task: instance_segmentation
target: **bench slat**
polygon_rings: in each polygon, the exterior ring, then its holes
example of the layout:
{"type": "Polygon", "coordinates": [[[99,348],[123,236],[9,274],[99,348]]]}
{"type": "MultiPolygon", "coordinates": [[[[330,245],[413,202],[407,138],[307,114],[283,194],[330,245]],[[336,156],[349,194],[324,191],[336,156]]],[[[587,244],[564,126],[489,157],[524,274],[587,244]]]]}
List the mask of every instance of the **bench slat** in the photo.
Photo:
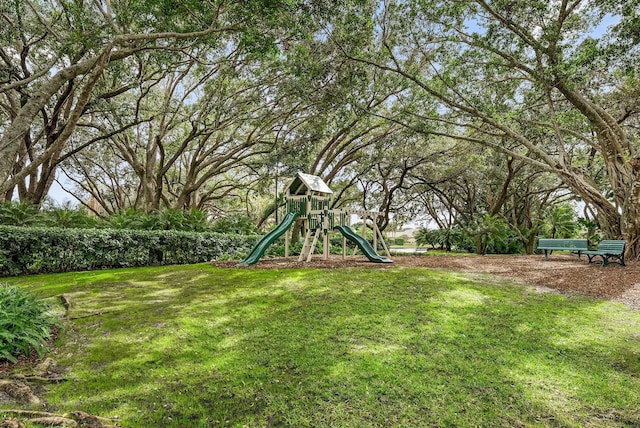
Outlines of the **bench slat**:
{"type": "Polygon", "coordinates": [[[577,251],[579,260],[581,257],[581,252],[588,250],[588,244],[586,239],[556,239],[542,238],[538,240],[538,245],[537,249],[544,250],[545,255],[545,259],[548,259],[548,251],[564,250],[573,251],[577,251]]]}

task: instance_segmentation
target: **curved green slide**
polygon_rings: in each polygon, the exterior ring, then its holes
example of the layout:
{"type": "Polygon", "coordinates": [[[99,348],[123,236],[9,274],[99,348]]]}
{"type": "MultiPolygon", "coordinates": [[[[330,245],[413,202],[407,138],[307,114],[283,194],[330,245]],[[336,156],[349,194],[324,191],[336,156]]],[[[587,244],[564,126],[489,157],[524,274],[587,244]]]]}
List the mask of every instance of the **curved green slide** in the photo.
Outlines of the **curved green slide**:
{"type": "Polygon", "coordinates": [[[257,263],[260,258],[261,258],[268,247],[278,238],[288,230],[294,222],[298,214],[296,213],[288,213],[283,219],[277,227],[260,239],[253,249],[245,259],[236,266],[248,266],[257,263]]]}
{"type": "Polygon", "coordinates": [[[350,227],[346,226],[335,226],[336,231],[337,230],[345,237],[356,244],[358,247],[371,262],[380,263],[392,263],[393,261],[386,257],[380,256],[375,250],[369,243],[369,242],[359,235],[353,231],[350,227]]]}

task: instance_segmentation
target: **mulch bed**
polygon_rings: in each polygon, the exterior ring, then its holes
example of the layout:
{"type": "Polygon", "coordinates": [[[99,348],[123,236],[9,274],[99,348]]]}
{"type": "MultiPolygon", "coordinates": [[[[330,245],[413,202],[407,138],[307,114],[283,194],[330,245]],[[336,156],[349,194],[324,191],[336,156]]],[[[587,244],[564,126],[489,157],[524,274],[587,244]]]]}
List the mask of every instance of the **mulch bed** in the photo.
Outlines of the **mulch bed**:
{"type": "MultiPolygon", "coordinates": [[[[517,279],[530,284],[547,287],[565,293],[576,293],[606,299],[614,300],[636,309],[640,308],[640,261],[628,261],[625,267],[613,263],[604,268],[598,263],[588,264],[585,256],[581,262],[575,255],[553,254],[546,261],[542,255],[486,256],[393,256],[394,264],[369,263],[363,256],[349,257],[344,261],[340,256],[333,256],[328,260],[322,260],[318,255],[309,263],[297,262],[296,257],[264,259],[248,269],[322,268],[364,267],[375,269],[385,269],[397,267],[423,267],[427,268],[481,272],[517,279]]],[[[234,267],[238,261],[220,261],[211,264],[222,267],[234,267]]]]}

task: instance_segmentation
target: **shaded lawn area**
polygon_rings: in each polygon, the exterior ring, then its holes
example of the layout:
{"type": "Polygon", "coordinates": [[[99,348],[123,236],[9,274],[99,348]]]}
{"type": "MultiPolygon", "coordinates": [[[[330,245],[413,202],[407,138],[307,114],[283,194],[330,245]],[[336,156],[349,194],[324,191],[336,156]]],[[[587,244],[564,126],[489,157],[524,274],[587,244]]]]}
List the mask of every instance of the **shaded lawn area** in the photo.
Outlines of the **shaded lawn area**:
{"type": "Polygon", "coordinates": [[[79,410],[106,417],[120,416],[122,426],[455,426],[640,426],[640,313],[614,303],[582,297],[544,293],[494,277],[415,268],[368,269],[364,268],[269,270],[225,269],[202,265],[100,271],[15,278],[8,280],[46,296],[71,295],[71,321],[59,338],[55,359],[67,369],[68,382],[50,386],[44,398],[55,412],[79,410]]]}

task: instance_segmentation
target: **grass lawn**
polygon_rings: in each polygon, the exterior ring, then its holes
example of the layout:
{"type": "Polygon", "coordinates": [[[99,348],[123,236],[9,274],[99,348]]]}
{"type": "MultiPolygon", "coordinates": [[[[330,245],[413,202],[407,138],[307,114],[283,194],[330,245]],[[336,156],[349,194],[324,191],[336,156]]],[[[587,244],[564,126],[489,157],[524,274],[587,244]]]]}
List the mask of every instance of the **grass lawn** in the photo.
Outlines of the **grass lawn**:
{"type": "Polygon", "coordinates": [[[106,417],[119,416],[124,427],[297,426],[601,426],[640,426],[640,313],[611,302],[547,293],[492,277],[415,268],[306,270],[252,270],[216,268],[206,265],[100,271],[15,278],[7,280],[49,297],[65,294],[72,295],[71,321],[59,337],[55,360],[67,369],[68,381],[50,387],[44,398],[57,413],[79,410],[106,417]]]}

